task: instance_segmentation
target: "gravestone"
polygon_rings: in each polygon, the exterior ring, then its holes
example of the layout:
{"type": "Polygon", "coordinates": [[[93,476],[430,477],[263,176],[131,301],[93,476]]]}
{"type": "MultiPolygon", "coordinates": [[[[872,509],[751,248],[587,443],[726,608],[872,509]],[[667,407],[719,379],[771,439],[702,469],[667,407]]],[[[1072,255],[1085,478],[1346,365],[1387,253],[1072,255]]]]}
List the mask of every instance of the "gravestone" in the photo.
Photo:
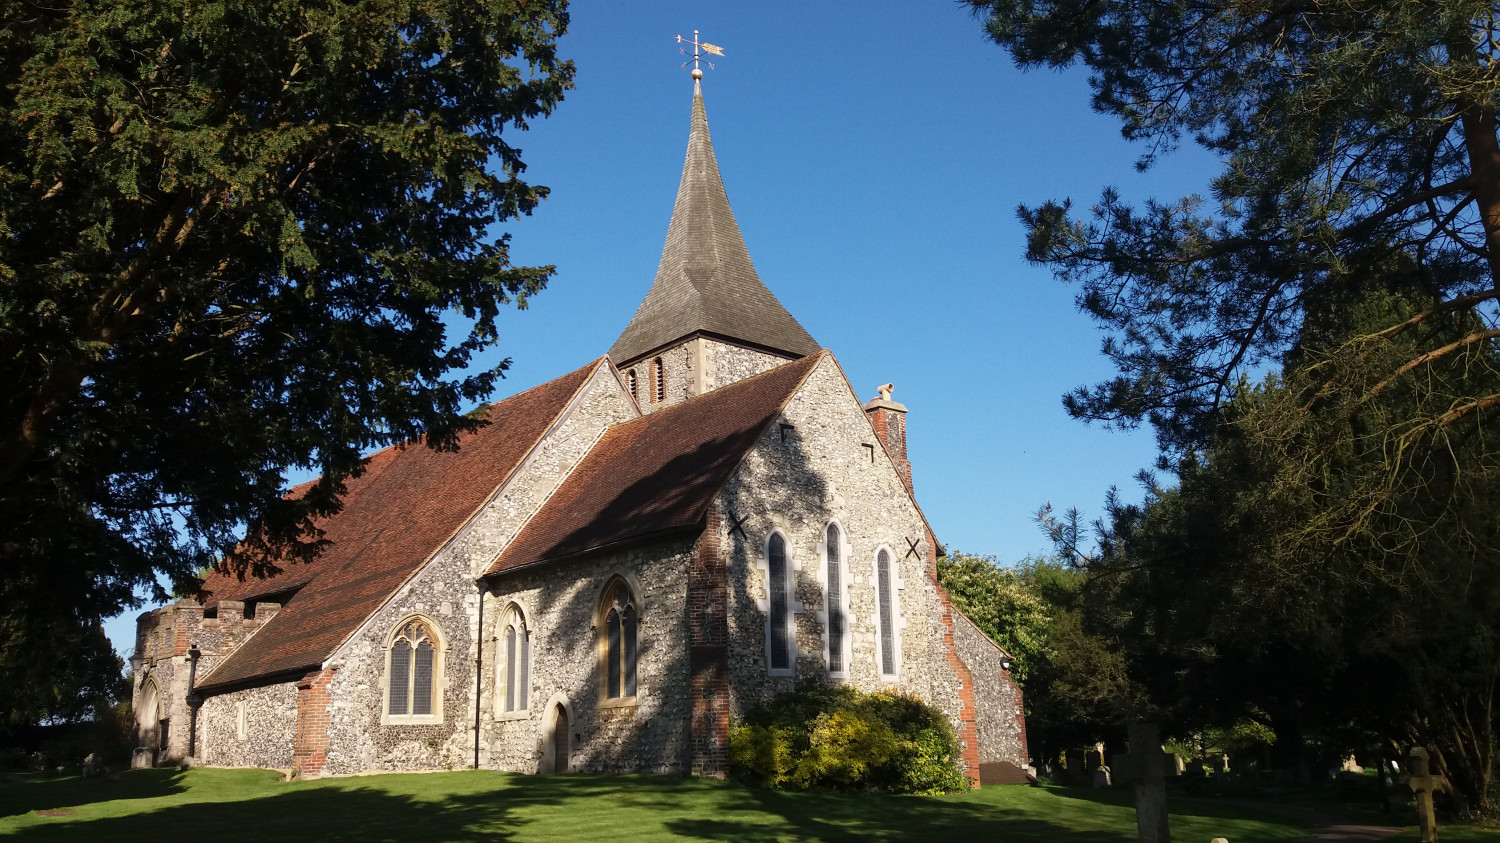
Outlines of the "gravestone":
{"type": "Polygon", "coordinates": [[[1092,784],[1094,788],[1106,788],[1112,785],[1111,771],[1109,766],[1101,765],[1094,770],[1092,776],[1092,784]]]}
{"type": "Polygon", "coordinates": [[[104,776],[107,771],[102,757],[96,753],[90,753],[84,760],[81,770],[83,778],[95,778],[104,776]]]}
{"type": "Polygon", "coordinates": [[[1080,750],[1068,750],[1065,755],[1066,761],[1066,774],[1070,783],[1080,784],[1085,781],[1085,768],[1084,753],[1080,750]]]}
{"type": "Polygon", "coordinates": [[[1449,786],[1440,774],[1431,773],[1429,765],[1430,758],[1428,750],[1422,747],[1413,747],[1407,757],[1407,784],[1416,795],[1417,807],[1422,843],[1437,843],[1437,829],[1432,795],[1434,790],[1445,790],[1449,786]]]}
{"type": "Polygon", "coordinates": [[[1129,726],[1128,733],[1129,753],[1116,755],[1114,759],[1113,771],[1117,780],[1131,782],[1134,786],[1137,817],[1138,839],[1144,843],[1170,843],[1169,821],[1165,798],[1165,777],[1169,770],[1175,775],[1177,770],[1176,762],[1160,749],[1159,731],[1157,725],[1136,723],[1129,726]]]}

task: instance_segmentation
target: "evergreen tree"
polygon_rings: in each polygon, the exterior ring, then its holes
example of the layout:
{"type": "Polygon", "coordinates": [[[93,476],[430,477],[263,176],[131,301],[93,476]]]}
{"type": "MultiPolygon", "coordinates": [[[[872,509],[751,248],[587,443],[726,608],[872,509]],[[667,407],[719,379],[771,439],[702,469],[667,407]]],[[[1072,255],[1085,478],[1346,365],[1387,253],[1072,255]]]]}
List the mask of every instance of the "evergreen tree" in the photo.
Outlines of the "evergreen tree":
{"type": "MultiPolygon", "coordinates": [[[[1495,8],[1475,0],[1292,3],[1159,0],[970,0],[991,38],[1008,49],[1022,67],[1084,65],[1090,69],[1096,110],[1119,117],[1125,137],[1149,144],[1139,166],[1147,168],[1186,136],[1219,156],[1224,165],[1209,202],[1197,197],[1132,206],[1107,189],[1086,220],[1073,217],[1069,201],[1050,201],[1018,211],[1029,232],[1028,257],[1081,286],[1078,301],[1107,331],[1104,351],[1120,372],[1112,381],[1073,391],[1064,401],[1075,416],[1127,427],[1150,421],[1169,455],[1204,444],[1240,377],[1275,365],[1295,343],[1312,295],[1353,262],[1396,251],[1409,260],[1434,303],[1414,320],[1484,305],[1491,314],[1500,291],[1500,153],[1495,114],[1500,83],[1495,8]]],[[[1485,413],[1500,403],[1500,394],[1470,395],[1453,413],[1485,413]]],[[[1465,341],[1484,342],[1500,334],[1487,327],[1465,341]]]]}
{"type": "Polygon", "coordinates": [[[248,526],[246,549],[227,564],[262,574],[268,554],[303,559],[318,548],[309,518],[336,511],[344,479],[359,471],[364,450],[425,435],[430,446],[447,447],[473,422],[459,408],[488,394],[504,366],[454,377],[480,351],[497,343],[496,316],[543,288],[551,267],[513,267],[498,223],[532,211],[547,191],[526,181],[516,134],[558,104],[574,73],[554,48],[568,21],[564,2],[236,0],[224,1],[0,3],[0,559],[0,612],[11,646],[45,646],[60,620],[80,635],[165,577],[191,589],[194,572],[231,552],[248,526]],[[293,498],[282,496],[285,470],[311,468],[323,479],[293,498]]]}

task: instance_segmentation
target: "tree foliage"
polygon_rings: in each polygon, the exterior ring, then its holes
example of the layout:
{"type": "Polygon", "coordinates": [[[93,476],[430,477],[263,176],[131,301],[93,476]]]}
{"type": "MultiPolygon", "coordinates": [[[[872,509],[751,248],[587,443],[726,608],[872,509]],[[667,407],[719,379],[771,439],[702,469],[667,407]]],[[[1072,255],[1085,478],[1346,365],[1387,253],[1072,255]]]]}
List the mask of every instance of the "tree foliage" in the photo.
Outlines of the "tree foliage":
{"type": "Polygon", "coordinates": [[[939,579],[958,609],[1015,658],[1012,674],[1024,692],[1028,744],[1037,758],[1054,758],[1067,749],[1090,746],[1117,731],[1123,721],[1148,711],[1148,699],[1130,672],[1125,650],[1109,625],[1091,622],[1080,601],[1084,575],[1071,564],[1059,560],[1072,557],[1066,550],[1054,559],[1028,558],[1014,568],[1002,567],[991,557],[954,553],[937,558],[939,579]]]}
{"type": "Polygon", "coordinates": [[[0,743],[11,743],[7,739],[13,731],[40,724],[95,722],[107,723],[115,718],[114,708],[128,697],[129,685],[123,673],[124,666],[98,623],[81,631],[67,619],[57,619],[52,625],[47,646],[29,646],[33,640],[10,634],[10,619],[0,619],[0,632],[7,640],[21,642],[23,646],[9,646],[0,651],[0,673],[12,679],[0,685],[0,743]]]}
{"type": "MultiPolygon", "coordinates": [[[[1491,314],[1500,291],[1500,153],[1495,114],[1500,80],[1494,7],[1474,0],[1292,2],[1148,0],[970,0],[994,40],[1009,49],[1022,67],[1084,65],[1089,68],[1096,110],[1118,117],[1125,137],[1149,144],[1139,163],[1147,168],[1186,136],[1221,158],[1211,202],[1198,197],[1133,206],[1108,189],[1086,219],[1073,218],[1069,201],[1050,201],[1018,212],[1029,232],[1028,257],[1081,287],[1077,302],[1108,332],[1103,349],[1120,373],[1110,381],[1071,392],[1064,401],[1073,415],[1127,427],[1150,421],[1167,451],[1178,454],[1205,443],[1240,377],[1274,365],[1295,344],[1311,300],[1332,280],[1359,270],[1358,264],[1399,252],[1432,301],[1414,320],[1484,304],[1491,314]]],[[[1500,394],[1471,394],[1455,411],[1484,413],[1500,402],[1500,394]]],[[[1396,365],[1428,366],[1445,353],[1396,365]]]]}
{"type": "Polygon", "coordinates": [[[1499,519],[1494,455],[1500,436],[1471,415],[1437,427],[1417,422],[1421,406],[1461,406],[1467,396],[1500,389],[1500,348],[1484,342],[1391,379],[1390,365],[1448,347],[1477,326],[1473,316],[1453,312],[1352,354],[1349,336],[1364,344],[1374,325],[1394,324],[1432,307],[1427,291],[1374,271],[1366,288],[1339,290],[1306,324],[1296,360],[1282,373],[1238,388],[1208,450],[1181,461],[1175,487],[1151,487],[1144,505],[1113,504],[1098,553],[1086,561],[1086,604],[1110,627],[1155,706],[1169,719],[1194,728],[1252,718],[1274,728],[1290,766],[1306,737],[1316,734],[1350,752],[1358,735],[1376,735],[1387,748],[1434,744],[1440,748],[1443,767],[1470,810],[1490,811],[1500,683],[1500,567],[1494,563],[1499,519]]]}
{"type": "Polygon", "coordinates": [[[343,480],[360,470],[362,451],[424,435],[433,447],[451,447],[457,433],[477,423],[459,414],[462,404],[486,396],[505,367],[453,376],[498,339],[497,316],[543,288],[551,267],[514,267],[496,224],[532,211],[547,191],[526,181],[516,134],[558,104],[574,73],[554,47],[567,22],[564,2],[258,0],[242,3],[112,1],[0,4],[0,556],[0,615],[40,642],[56,618],[72,618],[77,630],[126,606],[161,574],[181,584],[234,548],[248,526],[248,540],[230,564],[305,557],[318,549],[309,518],[337,510],[343,480]],[[282,496],[284,471],[308,468],[323,478],[297,497],[282,496]]]}

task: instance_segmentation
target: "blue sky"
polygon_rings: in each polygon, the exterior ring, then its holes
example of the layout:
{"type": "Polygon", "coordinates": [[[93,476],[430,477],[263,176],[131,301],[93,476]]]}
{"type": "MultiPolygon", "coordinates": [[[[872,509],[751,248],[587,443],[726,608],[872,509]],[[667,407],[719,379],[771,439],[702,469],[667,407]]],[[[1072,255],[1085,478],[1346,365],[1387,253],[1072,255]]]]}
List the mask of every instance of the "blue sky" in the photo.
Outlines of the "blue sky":
{"type": "MultiPolygon", "coordinates": [[[[863,398],[889,380],[909,412],[909,447],[917,496],[943,544],[1010,563],[1049,549],[1031,516],[1045,501],[1096,515],[1111,484],[1138,499],[1132,475],[1155,459],[1151,432],[1117,432],[1071,420],[1060,406],[1063,392],[1113,374],[1098,352],[1101,334],[1073,305],[1074,291],[1023,260],[1024,241],[1015,206],[1068,197],[1086,210],[1106,184],[1137,200],[1205,192],[1215,162],[1195,149],[1182,149],[1142,175],[1133,166],[1143,147],[1123,142],[1115,120],[1093,113],[1083,72],[1018,71],[1005,51],[985,39],[980,23],[955,3],[832,2],[679,3],[578,3],[560,49],[578,65],[577,85],[554,115],[517,136],[531,179],[553,191],[534,216],[507,226],[516,263],[556,264],[557,275],[529,309],[503,316],[501,348],[476,363],[488,367],[507,355],[514,362],[495,399],[523,390],[602,355],[624,327],[653,280],[668,225],[687,141],[692,84],[673,36],[693,33],[726,49],[703,81],[710,128],[729,198],[762,280],[822,345],[831,348],[863,398]]],[[[133,612],[106,625],[118,650],[133,649],[133,612]]]]}

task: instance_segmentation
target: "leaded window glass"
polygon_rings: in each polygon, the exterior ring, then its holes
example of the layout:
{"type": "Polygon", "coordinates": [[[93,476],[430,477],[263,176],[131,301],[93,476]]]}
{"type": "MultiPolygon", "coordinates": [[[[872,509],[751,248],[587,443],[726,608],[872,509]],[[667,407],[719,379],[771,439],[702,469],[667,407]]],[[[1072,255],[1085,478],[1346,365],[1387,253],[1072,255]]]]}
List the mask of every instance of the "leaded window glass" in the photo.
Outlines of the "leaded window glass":
{"type": "Polygon", "coordinates": [[[390,700],[389,713],[393,715],[406,715],[410,713],[411,646],[404,638],[397,641],[391,651],[390,688],[390,700]]]}
{"type": "Polygon", "coordinates": [[[632,699],[637,693],[638,636],[639,632],[638,615],[631,590],[623,581],[616,579],[608,588],[603,602],[605,637],[603,652],[604,664],[604,696],[608,699],[632,699]]]}
{"type": "Polygon", "coordinates": [[[505,651],[506,655],[505,670],[506,681],[504,710],[511,711],[516,709],[516,698],[517,684],[515,680],[517,665],[517,631],[514,625],[509,625],[506,630],[505,637],[505,651]]]}
{"type": "Polygon", "coordinates": [[[828,639],[830,672],[839,673],[845,671],[843,648],[846,622],[845,618],[841,564],[841,536],[837,525],[829,524],[827,531],[826,542],[828,639]]]}
{"type": "Polygon", "coordinates": [[[890,554],[882,549],[877,556],[878,606],[880,626],[880,640],[881,672],[886,675],[895,675],[894,598],[890,554]]]}
{"type": "Polygon", "coordinates": [[[621,688],[622,660],[622,635],[620,614],[616,609],[611,609],[606,619],[607,637],[607,687],[606,696],[610,698],[617,698],[622,696],[621,688]]]}
{"type": "Polygon", "coordinates": [[[623,696],[634,697],[636,693],[637,651],[637,621],[634,608],[628,605],[622,614],[623,661],[622,666],[624,677],[623,696]]]}
{"type": "Polygon", "coordinates": [[[436,638],[423,622],[414,621],[407,623],[399,632],[389,649],[388,691],[388,714],[392,716],[430,716],[436,713],[436,695],[437,661],[436,638]]]}
{"type": "Polygon", "coordinates": [[[520,652],[518,668],[517,699],[517,705],[518,709],[524,710],[529,708],[529,664],[530,636],[529,629],[523,627],[520,632],[520,652]]]}
{"type": "Polygon", "coordinates": [[[518,606],[512,604],[504,615],[503,650],[503,665],[498,680],[500,684],[499,695],[501,711],[525,711],[529,705],[529,644],[530,634],[523,614],[518,606]]]}
{"type": "Polygon", "coordinates": [[[770,616],[769,620],[770,666],[772,670],[787,670],[791,669],[789,623],[789,603],[785,539],[781,534],[776,533],[771,536],[768,546],[768,582],[770,616]]]}

